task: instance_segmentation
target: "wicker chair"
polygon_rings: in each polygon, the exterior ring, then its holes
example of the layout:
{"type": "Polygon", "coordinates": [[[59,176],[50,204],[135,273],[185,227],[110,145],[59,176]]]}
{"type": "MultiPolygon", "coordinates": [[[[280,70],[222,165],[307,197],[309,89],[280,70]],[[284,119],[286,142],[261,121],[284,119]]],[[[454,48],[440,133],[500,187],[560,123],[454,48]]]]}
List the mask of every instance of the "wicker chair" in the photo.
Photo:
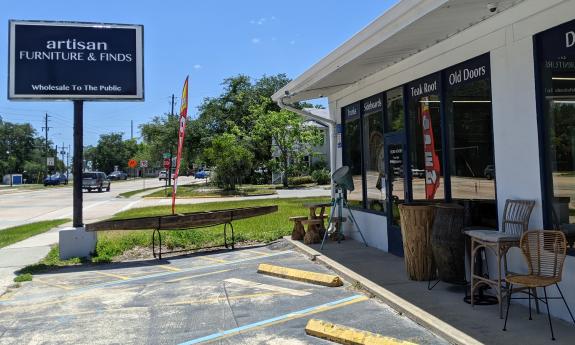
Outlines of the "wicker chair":
{"type": "Polygon", "coordinates": [[[498,231],[482,229],[465,230],[465,232],[471,239],[470,262],[471,266],[470,270],[471,274],[471,305],[474,306],[474,293],[476,288],[483,284],[490,286],[497,291],[497,298],[500,305],[500,318],[503,318],[503,295],[501,263],[503,258],[504,264],[504,270],[507,274],[507,259],[506,254],[510,248],[519,246],[521,236],[528,228],[530,216],[535,204],[534,200],[511,200],[507,199],[505,204],[504,213],[504,218],[502,224],[502,231],[498,231]],[[481,272],[475,272],[475,266],[474,262],[478,252],[489,249],[497,256],[497,279],[495,280],[481,275],[481,272]]]}
{"type": "MultiPolygon", "coordinates": [[[[574,323],[575,320],[558,284],[562,278],[563,265],[565,260],[567,243],[564,233],[560,231],[527,231],[521,236],[520,247],[528,266],[528,273],[523,275],[517,274],[506,277],[506,281],[511,284],[509,291],[507,309],[503,331],[505,331],[513,292],[513,286],[518,285],[523,288],[516,290],[528,289],[529,309],[529,320],[532,320],[531,309],[531,299],[532,295],[530,291],[539,287],[543,288],[544,294],[544,300],[540,300],[546,304],[552,340],[555,340],[549,309],[548,299],[562,299],[574,323]],[[547,297],[546,286],[556,285],[561,297],[547,297]]],[[[525,299],[523,298],[512,298],[515,299],[525,299]]],[[[535,295],[533,298],[538,299],[535,295]]]]}

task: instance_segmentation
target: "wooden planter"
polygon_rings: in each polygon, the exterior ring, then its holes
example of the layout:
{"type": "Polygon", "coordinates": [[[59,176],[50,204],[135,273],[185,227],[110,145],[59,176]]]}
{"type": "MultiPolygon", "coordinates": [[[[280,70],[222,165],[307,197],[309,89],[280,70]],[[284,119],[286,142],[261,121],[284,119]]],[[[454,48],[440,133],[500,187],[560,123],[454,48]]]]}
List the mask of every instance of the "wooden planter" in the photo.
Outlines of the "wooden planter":
{"type": "Polygon", "coordinates": [[[434,215],[435,211],[434,206],[430,205],[413,203],[415,204],[399,204],[401,229],[403,239],[404,257],[406,269],[411,280],[421,281],[433,279],[435,275],[435,266],[433,261],[433,257],[431,241],[431,231],[434,219],[434,215]]]}

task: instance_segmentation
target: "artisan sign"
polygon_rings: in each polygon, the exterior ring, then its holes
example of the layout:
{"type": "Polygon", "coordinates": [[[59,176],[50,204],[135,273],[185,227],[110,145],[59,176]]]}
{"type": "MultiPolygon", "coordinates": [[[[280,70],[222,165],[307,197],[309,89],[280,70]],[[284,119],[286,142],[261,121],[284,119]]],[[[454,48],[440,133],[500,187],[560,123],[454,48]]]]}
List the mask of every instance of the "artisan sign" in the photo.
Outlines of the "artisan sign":
{"type": "Polygon", "coordinates": [[[139,25],[21,21],[12,20],[9,24],[9,99],[71,99],[144,100],[143,73],[143,26],[139,25]]]}

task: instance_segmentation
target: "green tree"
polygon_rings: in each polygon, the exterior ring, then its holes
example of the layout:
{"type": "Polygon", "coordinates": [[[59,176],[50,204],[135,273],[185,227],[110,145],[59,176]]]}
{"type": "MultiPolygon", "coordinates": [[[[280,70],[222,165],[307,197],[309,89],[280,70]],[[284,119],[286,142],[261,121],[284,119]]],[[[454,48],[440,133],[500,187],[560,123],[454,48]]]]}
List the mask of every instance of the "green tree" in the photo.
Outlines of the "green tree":
{"type": "Polygon", "coordinates": [[[227,189],[234,190],[237,184],[242,182],[251,172],[252,168],[253,154],[241,139],[232,133],[224,133],[214,137],[210,147],[205,150],[204,154],[208,160],[215,165],[215,182],[221,187],[227,189]]]}
{"type": "Polygon", "coordinates": [[[305,124],[301,116],[292,112],[286,110],[274,111],[266,111],[266,105],[264,101],[262,104],[253,108],[254,113],[259,114],[258,121],[254,130],[254,138],[271,136],[273,143],[272,151],[276,149],[278,160],[272,159],[269,163],[270,169],[277,169],[282,172],[283,176],[282,183],[286,188],[288,185],[288,179],[290,160],[296,167],[303,159],[303,157],[313,154],[313,146],[319,145],[323,139],[320,131],[315,127],[305,124]]]}
{"type": "Polygon", "coordinates": [[[134,157],[138,150],[138,145],[134,139],[124,141],[122,138],[123,133],[111,133],[101,135],[97,145],[92,149],[87,150],[85,157],[86,159],[90,158],[92,161],[94,169],[108,173],[114,170],[114,166],[118,166],[122,169],[126,169],[128,160],[134,157]]]}

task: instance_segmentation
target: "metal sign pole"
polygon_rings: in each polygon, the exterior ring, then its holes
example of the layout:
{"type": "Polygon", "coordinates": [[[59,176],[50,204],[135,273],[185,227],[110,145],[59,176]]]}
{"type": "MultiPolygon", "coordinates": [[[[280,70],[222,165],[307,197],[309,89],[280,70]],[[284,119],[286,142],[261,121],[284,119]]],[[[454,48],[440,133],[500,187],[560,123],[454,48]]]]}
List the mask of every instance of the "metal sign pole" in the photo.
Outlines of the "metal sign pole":
{"type": "Polygon", "coordinates": [[[73,227],[83,227],[83,215],[82,211],[83,205],[82,182],[83,156],[83,100],[74,100],[74,141],[73,170],[74,183],[73,184],[73,227]]]}

